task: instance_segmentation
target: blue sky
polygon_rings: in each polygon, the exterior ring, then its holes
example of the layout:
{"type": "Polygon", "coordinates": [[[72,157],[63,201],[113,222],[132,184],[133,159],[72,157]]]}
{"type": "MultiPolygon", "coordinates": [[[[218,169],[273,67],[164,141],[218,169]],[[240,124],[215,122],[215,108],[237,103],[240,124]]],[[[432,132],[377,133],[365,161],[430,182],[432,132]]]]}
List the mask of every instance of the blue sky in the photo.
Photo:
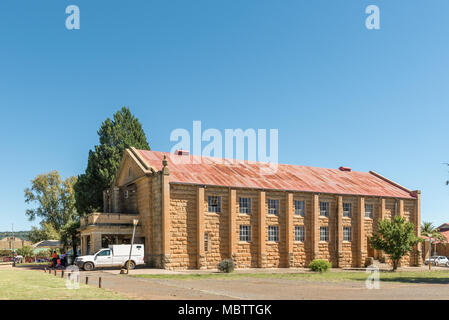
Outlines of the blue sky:
{"type": "Polygon", "coordinates": [[[0,193],[0,230],[27,229],[38,222],[27,222],[23,191],[37,174],[57,169],[64,177],[84,172],[89,149],[99,142],[96,132],[102,121],[126,104],[142,123],[153,150],[169,151],[173,143],[169,141],[170,132],[177,127],[192,130],[192,120],[201,120],[204,128],[254,128],[279,129],[279,162],[335,168],[345,165],[361,171],[374,170],[409,188],[422,190],[422,218],[438,224],[449,221],[449,187],[445,186],[449,168],[442,163],[449,162],[449,134],[447,127],[449,112],[449,42],[448,1],[363,1],[359,0],[321,1],[214,0],[176,1],[89,1],[81,0],[23,1],[3,0],[0,4],[0,130],[2,155],[0,193]],[[65,8],[72,3],[80,7],[81,29],[69,31],[65,27],[65,8]],[[372,3],[380,7],[381,30],[365,29],[365,8],[372,3]]]}

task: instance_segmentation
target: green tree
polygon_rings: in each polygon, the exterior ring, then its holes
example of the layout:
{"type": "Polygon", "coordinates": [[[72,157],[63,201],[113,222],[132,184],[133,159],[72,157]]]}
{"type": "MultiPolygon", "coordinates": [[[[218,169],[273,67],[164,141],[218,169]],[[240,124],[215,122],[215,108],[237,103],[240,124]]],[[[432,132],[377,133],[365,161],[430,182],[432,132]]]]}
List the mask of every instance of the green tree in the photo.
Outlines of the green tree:
{"type": "Polygon", "coordinates": [[[16,253],[19,255],[23,256],[25,258],[29,258],[34,257],[34,252],[32,247],[30,246],[23,246],[23,247],[16,250],[16,253]]]}
{"type": "Polygon", "coordinates": [[[29,234],[29,238],[32,243],[36,243],[45,240],[58,240],[60,239],[60,235],[56,229],[54,228],[52,224],[45,222],[41,222],[40,224],[40,228],[34,227],[33,225],[32,229],[29,234]]]}
{"type": "Polygon", "coordinates": [[[377,250],[382,250],[389,255],[393,262],[393,271],[396,270],[400,259],[405,255],[409,254],[412,250],[414,245],[422,240],[416,236],[414,223],[406,222],[404,218],[396,215],[392,220],[386,219],[379,221],[377,233],[369,239],[372,247],[377,250]]]}
{"type": "MultiPolygon", "coordinates": [[[[434,227],[433,223],[423,221],[421,228],[421,235],[428,237],[432,239],[432,241],[439,241],[446,242],[446,238],[438,231],[438,228],[434,227]]],[[[431,264],[429,260],[429,269],[431,269],[431,264]]],[[[436,250],[436,242],[434,242],[435,246],[435,249],[434,253],[436,250]]],[[[428,248],[431,250],[431,247],[428,248]]]]}
{"type": "Polygon", "coordinates": [[[133,147],[140,149],[150,150],[144,131],[138,119],[134,117],[128,107],[124,107],[113,115],[113,119],[107,118],[102,124],[98,132],[100,145],[95,146],[94,150],[89,150],[88,163],[85,173],[80,175],[75,185],[76,205],[78,212],[82,215],[96,211],[101,211],[103,203],[103,191],[111,187],[120,163],[123,153],[126,148],[133,147]]]}
{"type": "Polygon", "coordinates": [[[57,170],[48,173],[38,175],[35,179],[31,181],[31,187],[25,189],[25,202],[28,204],[36,204],[36,208],[27,209],[26,214],[31,222],[37,217],[42,219],[40,223],[40,228],[33,227],[30,233],[30,239],[34,242],[49,239],[71,239],[77,234],[73,227],[74,223],[78,220],[78,216],[75,205],[75,198],[74,185],[76,182],[77,177],[70,177],[63,180],[57,170]]]}

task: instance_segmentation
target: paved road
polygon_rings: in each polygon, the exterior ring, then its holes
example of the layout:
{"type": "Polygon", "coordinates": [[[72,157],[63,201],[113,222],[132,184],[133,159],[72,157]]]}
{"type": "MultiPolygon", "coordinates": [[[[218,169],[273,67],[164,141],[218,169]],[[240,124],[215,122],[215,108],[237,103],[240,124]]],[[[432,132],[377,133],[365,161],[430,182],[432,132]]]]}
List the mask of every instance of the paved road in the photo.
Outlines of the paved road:
{"type": "Polygon", "coordinates": [[[364,281],[324,282],[299,280],[295,279],[245,278],[231,279],[204,279],[198,280],[162,279],[136,278],[111,274],[107,272],[101,271],[91,275],[91,277],[102,276],[102,280],[105,287],[136,299],[216,299],[220,300],[229,299],[248,299],[252,300],[267,299],[288,299],[299,300],[334,299],[343,300],[347,299],[354,300],[366,300],[375,299],[388,300],[403,299],[407,300],[422,299],[449,299],[449,284],[420,284],[380,282],[380,289],[367,289],[364,281]]]}
{"type": "MultiPolygon", "coordinates": [[[[229,279],[196,279],[192,280],[136,278],[118,274],[119,270],[102,270],[88,272],[80,271],[81,282],[85,282],[85,276],[89,277],[89,285],[98,286],[98,278],[102,277],[102,287],[117,292],[134,299],[205,299],[221,300],[244,299],[256,300],[265,299],[279,299],[308,300],[331,299],[343,300],[347,299],[356,300],[368,300],[372,299],[391,300],[402,299],[406,300],[423,299],[449,299],[449,286],[446,282],[441,284],[385,282],[381,281],[379,289],[367,289],[364,281],[323,282],[292,279],[242,277],[229,279]]],[[[150,269],[151,270],[134,270],[133,273],[169,273],[171,271],[150,269]]]]}

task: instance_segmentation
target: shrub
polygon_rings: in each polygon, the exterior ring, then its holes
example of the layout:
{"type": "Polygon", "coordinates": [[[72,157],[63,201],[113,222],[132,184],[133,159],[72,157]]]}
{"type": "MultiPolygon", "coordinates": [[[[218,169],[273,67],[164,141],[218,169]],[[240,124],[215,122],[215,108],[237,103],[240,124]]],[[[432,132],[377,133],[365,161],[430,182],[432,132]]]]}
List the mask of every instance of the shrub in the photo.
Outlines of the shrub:
{"type": "Polygon", "coordinates": [[[221,272],[230,273],[234,271],[235,265],[232,259],[223,259],[218,265],[218,270],[221,272]]]}
{"type": "Polygon", "coordinates": [[[332,266],[331,263],[326,260],[322,259],[315,259],[309,264],[309,268],[313,271],[318,272],[324,272],[328,270],[332,266]]]}

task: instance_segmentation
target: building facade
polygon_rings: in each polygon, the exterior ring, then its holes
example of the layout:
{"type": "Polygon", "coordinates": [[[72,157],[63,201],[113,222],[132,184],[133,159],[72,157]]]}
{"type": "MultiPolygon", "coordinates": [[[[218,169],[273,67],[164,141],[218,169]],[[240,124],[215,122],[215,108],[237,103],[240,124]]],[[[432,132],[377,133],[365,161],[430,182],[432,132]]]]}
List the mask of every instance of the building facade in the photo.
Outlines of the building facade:
{"type": "MultiPolygon", "coordinates": [[[[371,248],[367,239],[376,231],[379,220],[399,215],[414,223],[416,234],[420,236],[420,191],[411,191],[374,172],[355,172],[348,168],[330,169],[280,164],[276,166],[264,163],[193,156],[181,151],[174,154],[132,149],[126,150],[112,188],[104,193],[104,213],[95,213],[85,217],[80,228],[82,254],[91,253],[112,243],[129,243],[132,231],[132,219],[139,219],[135,243],[145,243],[145,260],[149,266],[168,269],[198,269],[215,268],[222,259],[232,258],[238,268],[305,267],[315,258],[327,259],[335,267],[363,267],[368,257],[388,260],[387,256],[371,248]]],[[[421,248],[418,244],[411,254],[402,259],[401,265],[420,265],[422,261],[421,248]]]]}
{"type": "Polygon", "coordinates": [[[30,246],[32,242],[25,240],[21,239],[14,236],[9,236],[11,237],[7,237],[0,239],[0,250],[15,250],[21,248],[25,246],[30,246]]]}

